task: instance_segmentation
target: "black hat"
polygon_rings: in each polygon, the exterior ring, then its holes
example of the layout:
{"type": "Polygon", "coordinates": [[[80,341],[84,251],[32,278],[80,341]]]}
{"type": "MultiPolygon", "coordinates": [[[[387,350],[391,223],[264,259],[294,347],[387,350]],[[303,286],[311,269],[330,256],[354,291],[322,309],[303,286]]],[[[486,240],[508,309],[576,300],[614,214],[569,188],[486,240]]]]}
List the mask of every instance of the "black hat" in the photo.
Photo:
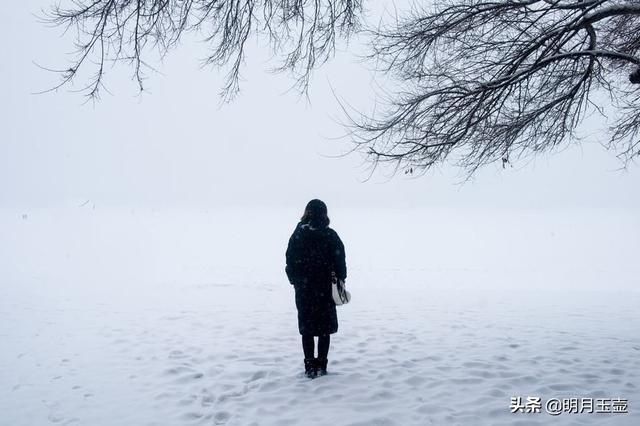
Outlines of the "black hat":
{"type": "Polygon", "coordinates": [[[326,204],[322,201],[318,199],[314,199],[310,201],[307,203],[305,210],[309,212],[314,216],[319,216],[328,214],[327,213],[327,208],[326,204]]]}

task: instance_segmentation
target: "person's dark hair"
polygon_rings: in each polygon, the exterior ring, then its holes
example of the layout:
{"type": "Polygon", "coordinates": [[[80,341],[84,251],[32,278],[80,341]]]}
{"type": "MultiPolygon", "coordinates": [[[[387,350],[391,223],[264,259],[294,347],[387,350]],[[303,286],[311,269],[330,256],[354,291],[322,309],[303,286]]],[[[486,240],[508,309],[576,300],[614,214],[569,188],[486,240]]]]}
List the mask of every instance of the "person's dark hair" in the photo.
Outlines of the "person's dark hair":
{"type": "Polygon", "coordinates": [[[313,199],[307,204],[303,215],[300,222],[311,225],[312,227],[321,228],[326,227],[330,224],[330,220],[328,216],[326,204],[322,201],[318,199],[313,199]]]}

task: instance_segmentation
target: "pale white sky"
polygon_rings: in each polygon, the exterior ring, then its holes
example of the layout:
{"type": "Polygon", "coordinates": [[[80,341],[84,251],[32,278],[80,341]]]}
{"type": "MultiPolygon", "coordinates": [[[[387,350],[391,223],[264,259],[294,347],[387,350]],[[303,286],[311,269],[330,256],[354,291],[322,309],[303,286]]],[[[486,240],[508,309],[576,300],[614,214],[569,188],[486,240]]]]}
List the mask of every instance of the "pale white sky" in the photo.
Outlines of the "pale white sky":
{"type": "Polygon", "coordinates": [[[336,121],[341,115],[331,87],[352,105],[372,108],[374,86],[371,73],[351,53],[344,53],[315,74],[309,104],[288,89],[292,81],[288,76],[269,74],[267,56],[251,48],[243,74],[242,93],[234,103],[221,107],[217,95],[223,80],[215,69],[199,69],[204,47],[188,39],[158,67],[164,75],[154,75],[146,82],[151,93],[138,97],[128,69],[111,71],[106,83],[113,96],[105,92],[101,103],[84,105],[82,96],[65,90],[43,95],[30,94],[54,84],[56,77],[36,67],[33,62],[52,67],[64,66],[64,53],[73,50],[69,40],[59,38],[60,30],[47,28],[32,15],[50,4],[50,0],[0,3],[0,13],[7,18],[0,28],[2,64],[0,78],[3,86],[0,107],[0,207],[23,206],[76,205],[87,200],[99,205],[163,206],[248,204],[303,205],[309,198],[320,197],[335,206],[497,206],[501,207],[600,206],[639,207],[640,168],[637,164],[622,172],[614,154],[599,147],[595,136],[581,147],[573,146],[556,155],[538,157],[536,161],[505,172],[497,166],[484,169],[473,181],[460,186],[457,171],[445,166],[421,178],[409,179],[400,174],[390,181],[382,169],[366,182],[369,173],[358,153],[342,158],[329,158],[352,148],[348,139],[333,140],[344,132],[336,121]]]}

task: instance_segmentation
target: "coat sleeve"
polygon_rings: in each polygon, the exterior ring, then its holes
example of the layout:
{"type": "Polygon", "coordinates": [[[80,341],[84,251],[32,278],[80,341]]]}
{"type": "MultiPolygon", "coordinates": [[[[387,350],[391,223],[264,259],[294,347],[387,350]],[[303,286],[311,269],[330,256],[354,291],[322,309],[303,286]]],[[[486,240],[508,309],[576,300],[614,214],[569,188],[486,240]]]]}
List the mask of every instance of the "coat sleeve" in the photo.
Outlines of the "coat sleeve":
{"type": "Polygon", "coordinates": [[[285,271],[289,281],[291,285],[294,285],[297,280],[296,277],[296,260],[297,256],[296,243],[295,237],[297,236],[295,230],[291,237],[290,237],[285,256],[286,256],[286,262],[285,271]]]}
{"type": "Polygon", "coordinates": [[[337,277],[342,280],[346,280],[347,274],[346,262],[345,257],[345,250],[344,245],[337,233],[336,234],[334,230],[334,259],[333,263],[334,267],[334,271],[337,277]]]}

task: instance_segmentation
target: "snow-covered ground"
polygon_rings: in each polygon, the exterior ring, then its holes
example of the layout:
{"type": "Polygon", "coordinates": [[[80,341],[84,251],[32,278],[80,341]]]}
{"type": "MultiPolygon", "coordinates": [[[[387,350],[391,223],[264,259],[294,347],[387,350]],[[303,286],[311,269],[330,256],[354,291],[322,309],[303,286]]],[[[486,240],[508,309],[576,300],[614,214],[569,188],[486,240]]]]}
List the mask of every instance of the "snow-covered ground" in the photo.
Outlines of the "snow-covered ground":
{"type": "Polygon", "coordinates": [[[71,209],[2,210],[0,218],[0,425],[67,425],[404,425],[583,424],[640,425],[640,262],[640,216],[637,211],[580,209],[568,210],[339,210],[330,208],[331,217],[346,246],[352,304],[339,308],[340,331],[333,336],[328,375],[311,381],[302,377],[302,359],[291,288],[284,277],[284,249],[300,211],[261,208],[193,210],[108,209],[87,205],[71,209]],[[627,398],[629,414],[549,414],[544,411],[547,399],[568,398],[627,398]],[[512,397],[542,397],[542,413],[511,413],[510,404],[512,397]]]}

